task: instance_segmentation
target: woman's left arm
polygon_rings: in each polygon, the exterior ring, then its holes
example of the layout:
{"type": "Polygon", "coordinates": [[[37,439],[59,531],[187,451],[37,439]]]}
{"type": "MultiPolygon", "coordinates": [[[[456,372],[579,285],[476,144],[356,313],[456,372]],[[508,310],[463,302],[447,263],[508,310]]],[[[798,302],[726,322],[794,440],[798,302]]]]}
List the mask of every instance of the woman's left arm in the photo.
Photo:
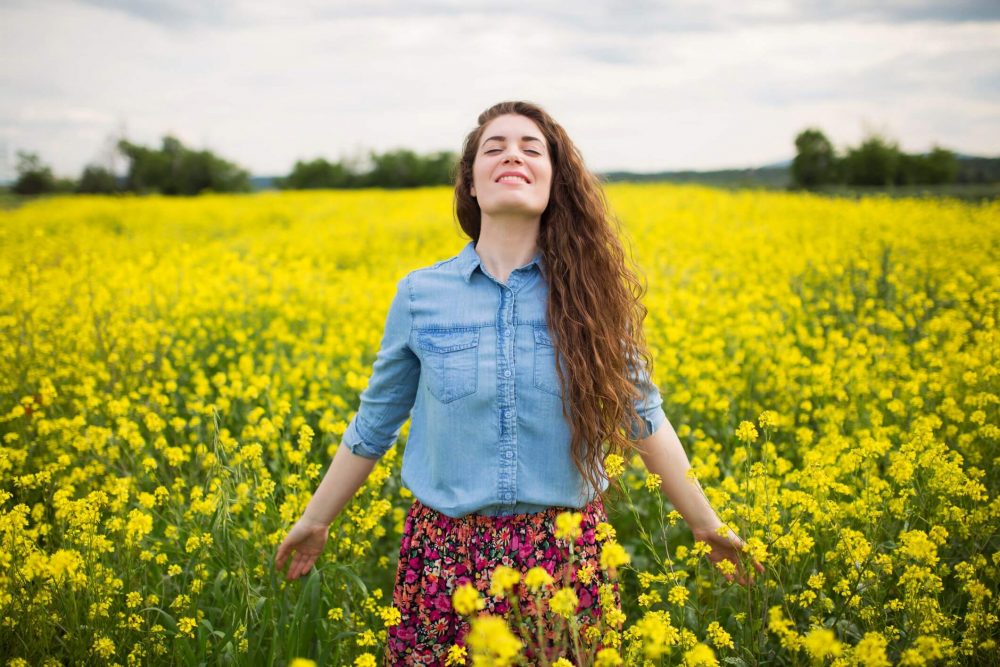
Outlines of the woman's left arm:
{"type": "MultiPolygon", "coordinates": [[[[692,531],[694,538],[707,543],[713,549],[709,557],[713,563],[725,558],[737,566],[738,583],[746,585],[746,580],[737,556],[737,550],[742,548],[744,543],[730,528],[725,535],[719,535],[716,531],[723,523],[712,508],[697,479],[687,479],[687,472],[691,468],[689,460],[673,427],[667,419],[651,436],[636,441],[639,453],[648,471],[661,477],[661,490],[684,519],[692,531]]],[[[754,561],[754,568],[763,574],[763,567],[754,561]]],[[[732,575],[725,575],[726,579],[732,581],[732,575]]],[[[752,572],[749,583],[753,582],[752,572]]]]}

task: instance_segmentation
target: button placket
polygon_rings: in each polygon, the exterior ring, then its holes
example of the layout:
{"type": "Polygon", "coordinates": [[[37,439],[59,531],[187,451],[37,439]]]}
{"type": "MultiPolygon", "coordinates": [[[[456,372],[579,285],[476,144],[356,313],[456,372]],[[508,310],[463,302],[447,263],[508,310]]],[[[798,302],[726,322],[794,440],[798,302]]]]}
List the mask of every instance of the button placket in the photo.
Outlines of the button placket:
{"type": "Polygon", "coordinates": [[[500,502],[507,504],[515,503],[516,475],[515,451],[516,443],[515,393],[513,380],[514,370],[514,337],[512,331],[515,291],[506,285],[500,285],[500,306],[497,314],[498,384],[498,397],[500,414],[501,434],[498,453],[499,457],[499,470],[498,491],[500,502]]]}

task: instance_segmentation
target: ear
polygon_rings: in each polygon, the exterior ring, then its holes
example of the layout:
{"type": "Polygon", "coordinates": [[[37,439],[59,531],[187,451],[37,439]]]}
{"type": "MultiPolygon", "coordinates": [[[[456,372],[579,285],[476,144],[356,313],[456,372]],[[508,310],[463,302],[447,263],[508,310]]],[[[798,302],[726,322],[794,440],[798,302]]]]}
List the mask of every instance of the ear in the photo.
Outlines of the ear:
{"type": "Polygon", "coordinates": [[[471,186],[470,189],[470,193],[471,197],[475,198],[476,197],[475,186],[471,186]]]}

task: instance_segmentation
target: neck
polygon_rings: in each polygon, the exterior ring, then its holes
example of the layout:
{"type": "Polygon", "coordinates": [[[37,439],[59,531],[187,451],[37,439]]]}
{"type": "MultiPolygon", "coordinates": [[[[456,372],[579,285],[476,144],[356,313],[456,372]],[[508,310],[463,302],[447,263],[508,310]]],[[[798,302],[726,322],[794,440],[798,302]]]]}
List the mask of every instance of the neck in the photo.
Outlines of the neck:
{"type": "Polygon", "coordinates": [[[506,282],[509,275],[513,270],[528,263],[537,251],[537,243],[540,220],[537,216],[531,219],[519,218],[503,218],[498,220],[483,214],[479,240],[475,245],[475,249],[487,271],[502,282],[506,282]]]}

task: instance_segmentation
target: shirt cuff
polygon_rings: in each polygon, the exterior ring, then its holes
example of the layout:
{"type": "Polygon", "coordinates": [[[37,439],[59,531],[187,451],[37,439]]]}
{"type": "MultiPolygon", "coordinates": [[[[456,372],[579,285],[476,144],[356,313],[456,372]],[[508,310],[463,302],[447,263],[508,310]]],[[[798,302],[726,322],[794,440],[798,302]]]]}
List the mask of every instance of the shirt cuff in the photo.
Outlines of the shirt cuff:
{"type": "Polygon", "coordinates": [[[356,414],[349,424],[342,438],[342,443],[354,454],[361,457],[374,460],[380,459],[383,454],[379,452],[370,445],[366,441],[359,431],[357,424],[358,418],[356,414]]]}
{"type": "Polygon", "coordinates": [[[654,434],[667,419],[664,410],[659,405],[651,409],[639,411],[640,422],[633,424],[631,436],[633,440],[643,439],[654,434]]]}

